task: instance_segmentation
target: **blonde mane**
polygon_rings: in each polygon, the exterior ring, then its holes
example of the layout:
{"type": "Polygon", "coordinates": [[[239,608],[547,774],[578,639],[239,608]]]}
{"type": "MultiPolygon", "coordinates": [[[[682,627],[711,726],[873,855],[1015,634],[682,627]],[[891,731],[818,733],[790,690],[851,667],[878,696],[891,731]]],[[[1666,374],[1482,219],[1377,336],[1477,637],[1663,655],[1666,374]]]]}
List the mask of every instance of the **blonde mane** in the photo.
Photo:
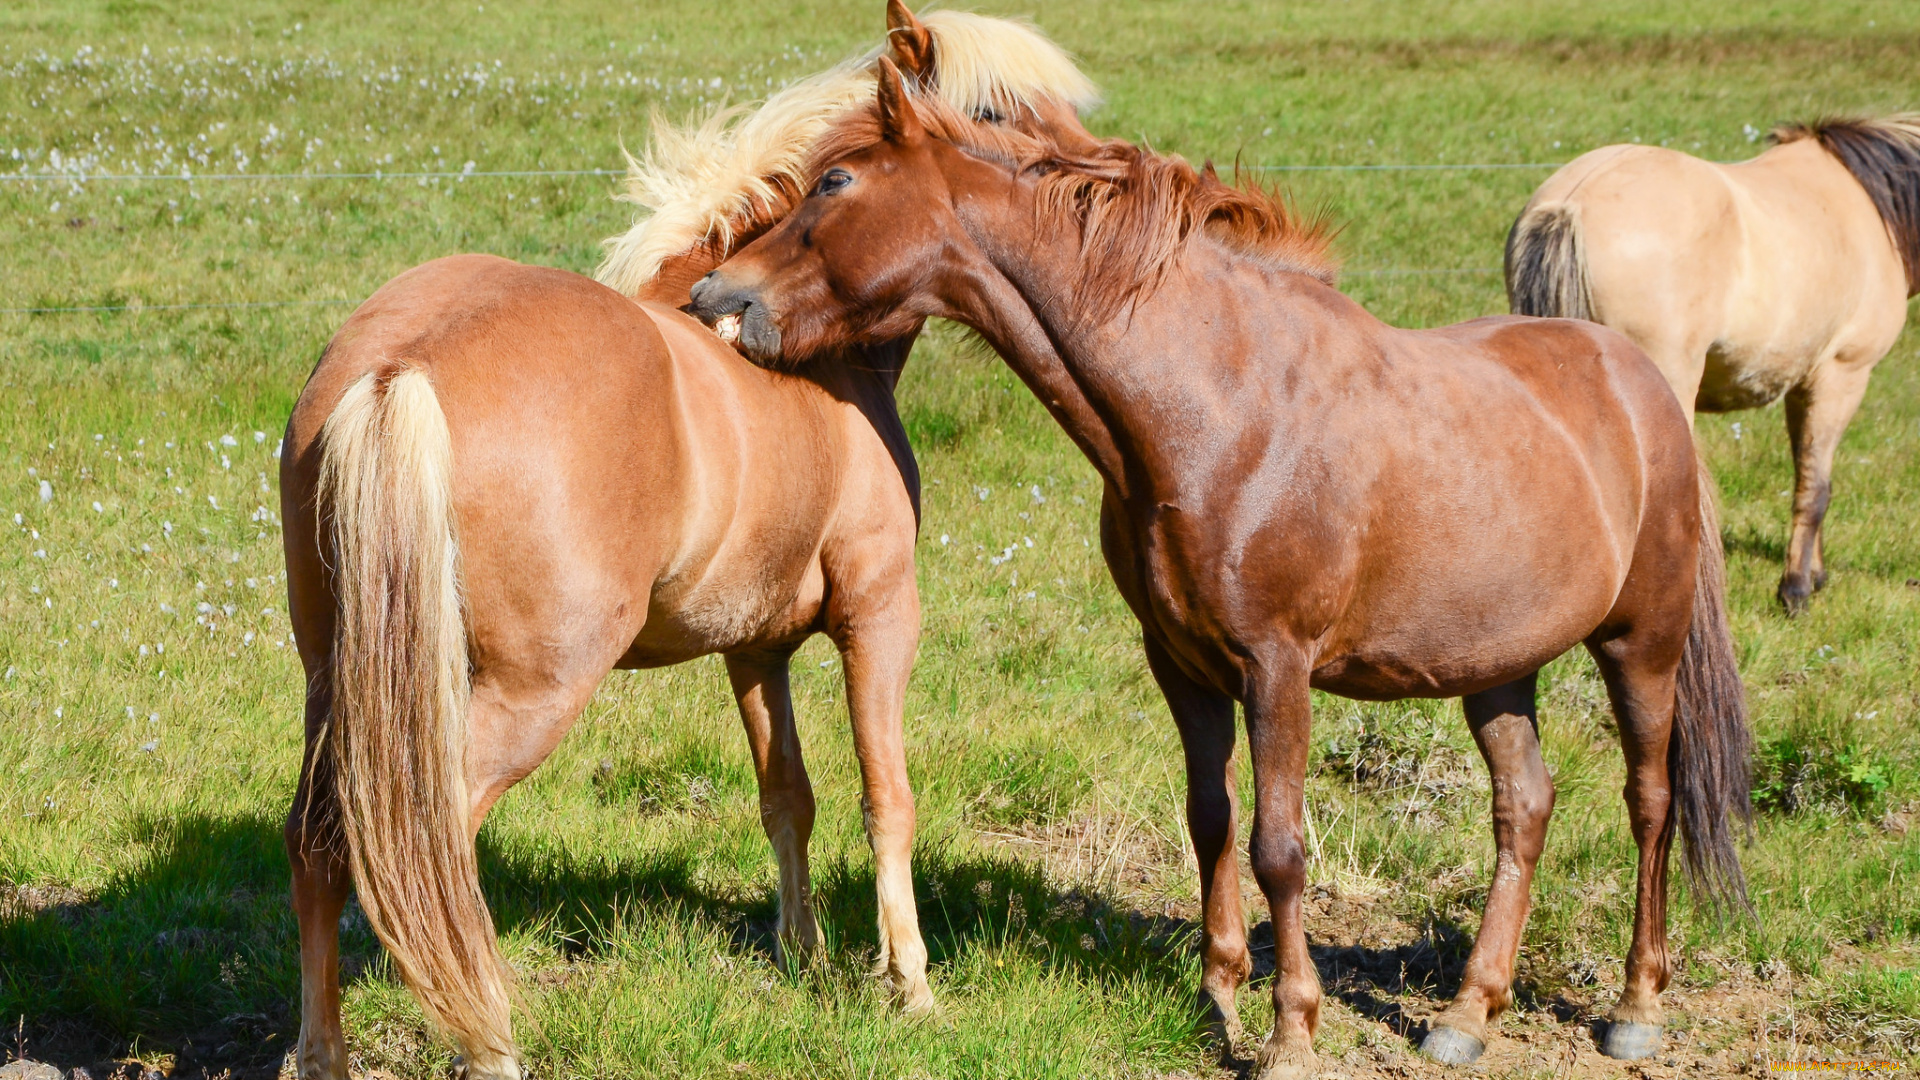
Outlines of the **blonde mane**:
{"type": "MultiPolygon", "coordinates": [[[[606,241],[607,253],[594,278],[628,296],[639,293],[672,258],[706,246],[722,257],[739,237],[782,217],[805,189],[807,163],[818,140],[842,117],[874,100],[877,60],[887,49],[883,46],[782,89],[757,109],[744,106],[718,109],[699,121],[677,126],[654,110],[648,146],[639,158],[627,154],[628,175],[621,200],[641,206],[641,216],[627,232],[606,241]]],[[[1083,110],[1099,103],[1098,91],[1066,53],[1027,23],[963,12],[936,11],[920,19],[934,42],[935,70],[928,91],[962,115],[1014,115],[1047,97],[1083,110]]]]}

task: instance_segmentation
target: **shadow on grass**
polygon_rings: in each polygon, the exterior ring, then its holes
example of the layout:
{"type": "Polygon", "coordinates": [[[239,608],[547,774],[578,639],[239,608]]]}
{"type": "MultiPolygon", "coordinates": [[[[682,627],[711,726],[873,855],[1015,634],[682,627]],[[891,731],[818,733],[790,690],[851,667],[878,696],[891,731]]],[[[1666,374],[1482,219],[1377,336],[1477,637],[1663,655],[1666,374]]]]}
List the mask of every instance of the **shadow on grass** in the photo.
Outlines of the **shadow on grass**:
{"type": "MultiPolygon", "coordinates": [[[[278,819],[193,817],[139,823],[128,840],[153,850],[140,869],[90,897],[59,889],[16,888],[0,893],[0,1017],[15,1020],[19,1039],[11,1054],[114,1075],[114,1059],[171,1055],[176,1076],[273,1077],[298,1032],[298,934],[287,900],[287,872],[278,819]]],[[[936,967],[976,948],[1020,950],[1029,960],[1084,981],[1157,983],[1182,1000],[1195,991],[1197,926],[1192,920],[1134,910],[1095,892],[1050,886],[1035,866],[1010,858],[971,854],[958,858],[936,847],[916,853],[916,892],[930,957],[936,967]]],[[[482,876],[500,931],[535,930],[571,959],[608,947],[607,930],[633,914],[674,914],[722,928],[735,951],[771,964],[776,901],[770,890],[739,897],[703,887],[694,855],[673,850],[557,863],[505,855],[482,838],[482,876]]],[[[1471,942],[1461,928],[1436,923],[1419,942],[1389,949],[1316,945],[1311,950],[1328,992],[1413,1040],[1423,1033],[1395,999],[1405,990],[1455,986],[1471,942]]],[[[815,904],[833,955],[868,957],[876,948],[874,878],[863,864],[833,862],[816,871],[815,904]]],[[[359,978],[380,950],[351,907],[342,931],[343,977],[359,978]]],[[[1256,988],[1271,977],[1273,948],[1270,923],[1253,930],[1256,988]]],[[[1227,1055],[1227,1067],[1249,1064],[1227,1055]]]]}
{"type": "Polygon", "coordinates": [[[1786,557],[1784,538],[1775,531],[1749,527],[1723,530],[1723,548],[1728,556],[1747,556],[1762,562],[1773,564],[1783,563],[1786,557]]]}

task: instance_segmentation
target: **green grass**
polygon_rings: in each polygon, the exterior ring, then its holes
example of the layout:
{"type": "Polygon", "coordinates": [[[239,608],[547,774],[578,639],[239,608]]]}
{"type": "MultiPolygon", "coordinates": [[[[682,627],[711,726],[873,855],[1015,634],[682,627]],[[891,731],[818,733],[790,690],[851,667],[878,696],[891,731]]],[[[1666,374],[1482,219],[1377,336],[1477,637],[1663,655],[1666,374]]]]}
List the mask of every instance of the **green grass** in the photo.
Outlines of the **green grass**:
{"type": "MultiPolygon", "coordinates": [[[[875,942],[872,893],[837,667],[820,641],[795,660],[797,709],[820,801],[815,867],[828,954],[818,969],[781,973],[769,961],[775,873],[719,662],[612,677],[553,760],[504,800],[481,835],[487,890],[526,988],[528,1048],[541,1075],[1135,1076],[1206,1068],[1185,1008],[1197,980],[1178,743],[1096,551],[1093,473],[1006,370],[937,327],[912,363],[901,397],[928,479],[920,568],[926,632],[908,710],[910,759],[922,814],[917,886],[944,1013],[930,1024],[901,1022],[865,973],[875,942]]],[[[0,184],[0,307],[146,304],[142,311],[0,316],[0,693],[0,1014],[34,1049],[240,1066],[276,1064],[294,1034],[297,967],[278,832],[299,763],[300,673],[286,640],[272,448],[306,372],[347,305],[151,311],[195,302],[356,301],[406,266],[453,251],[485,251],[584,271],[627,218],[606,177],[0,184]]],[[[613,167],[655,103],[675,113],[807,73],[878,36],[876,0],[770,5],[147,3],[14,3],[0,13],[0,171],[268,172],[613,167]]],[[[1017,7],[1077,52],[1109,96],[1093,127],[1199,157],[1258,164],[1562,161],[1593,145],[1638,138],[1721,159],[1753,153],[1747,128],[1834,111],[1911,109],[1920,9],[1908,3],[1352,3],[1034,3],[1017,7]]],[[[1920,572],[1920,369],[1911,332],[1890,355],[1842,448],[1827,542],[1833,580],[1808,617],[1788,623],[1773,607],[1791,472],[1778,409],[1700,421],[1725,502],[1734,619],[1759,736],[1766,806],[1747,856],[1759,922],[1723,927],[1674,909],[1685,989],[1787,970],[1783,999],[1825,1045],[1919,1054],[1920,819],[1920,572]]],[[[1317,701],[1313,878],[1356,894],[1388,884],[1375,907],[1432,943],[1404,976],[1444,993],[1477,918],[1492,855],[1481,769],[1452,702],[1369,706],[1317,701]]],[[[1592,665],[1570,656],[1545,673],[1542,728],[1561,794],[1522,961],[1523,1002],[1606,1003],[1577,973],[1616,980],[1630,918],[1631,861],[1617,747],[1592,665]]],[[[1302,202],[1343,220],[1348,290],[1389,321],[1424,326],[1504,310],[1495,267],[1510,218],[1546,170],[1280,174],[1302,202]]],[[[369,1067],[429,1076],[446,1063],[365,927],[348,918],[348,1036],[369,1067]]],[[[1351,986],[1329,1012],[1321,1049],[1334,1054],[1381,1038],[1351,986]]]]}

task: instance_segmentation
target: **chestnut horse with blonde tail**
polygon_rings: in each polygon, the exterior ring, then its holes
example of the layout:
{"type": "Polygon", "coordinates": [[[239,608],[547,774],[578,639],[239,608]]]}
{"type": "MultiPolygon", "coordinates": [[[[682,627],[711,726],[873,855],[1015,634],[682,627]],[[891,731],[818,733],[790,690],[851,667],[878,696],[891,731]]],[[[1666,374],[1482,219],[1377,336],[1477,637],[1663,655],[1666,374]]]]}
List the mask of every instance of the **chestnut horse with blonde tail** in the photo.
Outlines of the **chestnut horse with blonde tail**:
{"type": "Polygon", "coordinates": [[[1871,372],[1902,332],[1909,298],[1920,288],[1920,113],[1875,120],[1832,120],[1775,130],[1773,147],[1751,161],[1722,165],[1652,146],[1614,145],[1584,154],[1543,183],[1516,221],[1507,242],[1506,271],[1511,310],[1518,314],[1592,319],[1623,333],[1648,351],[1689,415],[1761,407],[1783,396],[1797,479],[1779,599],[1791,615],[1801,612],[1827,579],[1821,540],[1837,446],[1865,393],[1871,372]]]}
{"type": "Polygon", "coordinates": [[[1744,898],[1731,816],[1747,813],[1748,729],[1724,608],[1720,541],[1686,420],[1658,370],[1630,340],[1594,323],[1501,317],[1419,332],[1388,327],[1334,289],[1324,230],[1298,222],[1277,198],[1118,141],[1072,151],[1047,138],[976,126],[937,99],[914,99],[884,62],[876,103],[821,137],[808,200],[693,288],[691,311],[708,322],[739,317],[741,347],[762,364],[799,371],[848,347],[889,339],[939,315],[973,327],[1030,386],[1103,476],[1102,547],[1115,582],[1142,626],[1148,665],[1171,708],[1186,754],[1189,823],[1202,880],[1203,1007],[1229,1041],[1240,1032],[1235,996],[1252,969],[1237,882],[1234,701],[1243,704],[1256,799],[1249,855],[1276,928],[1275,1026],[1257,1058],[1267,1080],[1312,1076],[1321,991],[1301,922],[1308,864],[1303,824],[1312,688],[1370,700],[1463,695],[1467,721],[1491,771],[1497,861],[1478,938],[1454,1003],[1435,1019],[1423,1049],[1445,1062],[1472,1061],[1510,995],[1514,964],[1555,794],[1536,736],[1536,672],[1576,644],[1591,651],[1609,690],[1627,763],[1626,804],[1640,858],[1632,945],[1604,1050],[1629,1059],[1656,1052],[1663,1022],[1669,846],[1682,833],[1701,896],[1744,898]]]}
{"type": "MultiPolygon", "coordinates": [[[[474,837],[493,802],[548,757],[608,673],[723,653],[758,777],[762,820],[779,863],[779,949],[798,956],[817,944],[806,851],[816,809],[794,725],[787,661],[809,635],[825,632],[840,650],[876,873],[881,970],[907,1011],[932,1005],[910,871],[915,814],[904,759],[902,710],[920,625],[913,563],[919,478],[891,395],[914,335],[843,349],[803,377],[762,371],[676,307],[737,239],[763,231],[798,199],[807,149],[838,115],[870,98],[874,69],[863,60],[787,89],[751,116],[731,115],[687,133],[662,126],[647,160],[635,163],[634,196],[656,213],[614,244],[601,284],[577,275],[477,255],[439,259],[396,277],[357,310],[329,343],[290,417],[281,474],[290,603],[307,682],[305,764],[286,833],[301,940],[302,1002],[296,1074],[304,1080],[346,1080],[349,1061],[339,1015],[338,922],[350,889],[432,1023],[459,1043],[467,1078],[505,1080],[523,1075],[511,1028],[511,985],[477,875],[474,837]]],[[[951,12],[917,21],[897,1],[889,7],[890,54],[968,115],[1090,140],[1073,114],[1094,92],[1066,55],[1025,25],[951,12]]]]}

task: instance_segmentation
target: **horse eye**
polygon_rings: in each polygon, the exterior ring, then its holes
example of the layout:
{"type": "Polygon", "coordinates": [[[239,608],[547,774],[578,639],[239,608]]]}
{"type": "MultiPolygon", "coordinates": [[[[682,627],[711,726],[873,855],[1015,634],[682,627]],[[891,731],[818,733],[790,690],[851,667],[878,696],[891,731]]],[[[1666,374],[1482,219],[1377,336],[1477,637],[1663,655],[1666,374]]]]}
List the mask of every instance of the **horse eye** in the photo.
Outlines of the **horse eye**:
{"type": "Polygon", "coordinates": [[[823,175],[817,184],[815,193],[821,195],[831,194],[849,185],[852,181],[852,176],[844,170],[834,169],[823,175]]]}
{"type": "Polygon", "coordinates": [[[1002,124],[1006,118],[1002,113],[991,107],[984,107],[975,113],[975,119],[979,122],[987,124],[1002,124]]]}

